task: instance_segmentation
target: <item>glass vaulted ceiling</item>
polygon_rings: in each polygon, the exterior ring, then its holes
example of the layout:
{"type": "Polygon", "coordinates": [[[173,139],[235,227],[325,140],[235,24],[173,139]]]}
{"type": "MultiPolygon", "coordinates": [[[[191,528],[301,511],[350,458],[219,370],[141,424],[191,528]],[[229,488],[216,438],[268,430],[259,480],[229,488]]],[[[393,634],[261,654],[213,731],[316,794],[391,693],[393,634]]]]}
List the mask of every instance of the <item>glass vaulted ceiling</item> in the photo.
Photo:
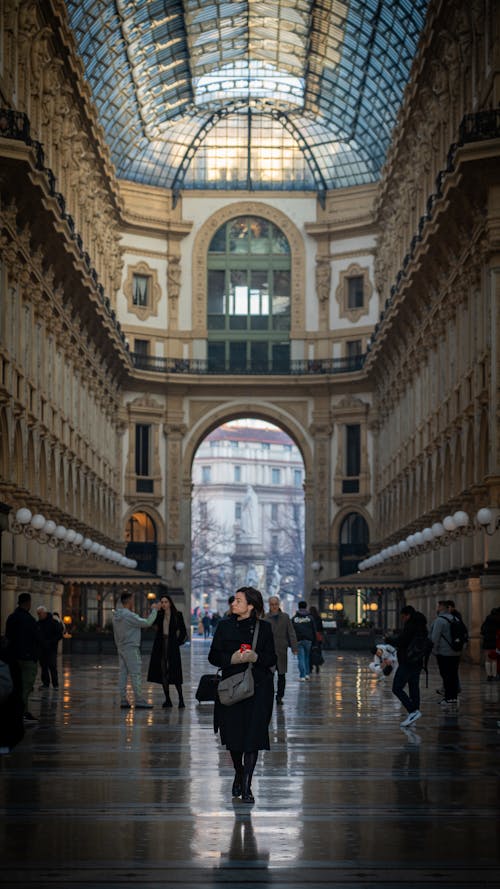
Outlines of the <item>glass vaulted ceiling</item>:
{"type": "Polygon", "coordinates": [[[169,188],[314,189],[323,194],[327,189],[369,183],[378,179],[424,21],[428,0],[188,0],[66,0],[69,17],[118,174],[122,178],[169,188]]]}

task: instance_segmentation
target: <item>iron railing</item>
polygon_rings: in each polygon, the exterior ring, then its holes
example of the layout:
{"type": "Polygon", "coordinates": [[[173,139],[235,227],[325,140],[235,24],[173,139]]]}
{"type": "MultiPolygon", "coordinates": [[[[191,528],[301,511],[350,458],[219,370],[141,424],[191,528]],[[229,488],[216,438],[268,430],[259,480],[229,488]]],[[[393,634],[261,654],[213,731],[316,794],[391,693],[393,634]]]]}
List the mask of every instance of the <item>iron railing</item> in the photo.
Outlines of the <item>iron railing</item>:
{"type": "Polygon", "coordinates": [[[238,375],[308,375],[350,373],[360,371],[363,367],[365,356],[361,355],[340,358],[305,360],[291,360],[285,364],[282,360],[276,363],[259,361],[243,366],[228,361],[224,363],[201,359],[178,359],[131,353],[131,358],[135,369],[145,371],[166,374],[238,375]]]}

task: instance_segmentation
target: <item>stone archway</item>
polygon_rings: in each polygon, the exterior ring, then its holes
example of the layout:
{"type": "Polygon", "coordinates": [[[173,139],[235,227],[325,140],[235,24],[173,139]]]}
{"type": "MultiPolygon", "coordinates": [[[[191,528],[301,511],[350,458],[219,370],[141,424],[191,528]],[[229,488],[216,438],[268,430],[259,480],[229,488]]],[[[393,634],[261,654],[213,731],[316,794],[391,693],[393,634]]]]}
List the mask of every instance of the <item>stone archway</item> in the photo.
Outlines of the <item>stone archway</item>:
{"type": "MultiPolygon", "coordinates": [[[[193,424],[183,443],[182,474],[183,502],[185,506],[182,513],[180,524],[180,547],[176,547],[182,551],[182,559],[186,567],[183,576],[183,584],[186,595],[191,585],[190,567],[191,547],[191,520],[192,467],[195,455],[200,445],[210,432],[227,422],[238,419],[247,418],[261,419],[278,427],[290,437],[300,452],[304,468],[305,481],[303,485],[304,495],[304,519],[305,535],[304,546],[306,575],[308,574],[313,549],[312,530],[314,523],[310,518],[314,508],[311,479],[314,472],[314,448],[308,429],[299,419],[271,402],[255,404],[232,399],[214,406],[207,402],[206,409],[200,415],[198,421],[193,424]]],[[[171,546],[174,547],[174,541],[170,541],[171,546]]],[[[306,577],[306,584],[310,580],[306,577]]]]}

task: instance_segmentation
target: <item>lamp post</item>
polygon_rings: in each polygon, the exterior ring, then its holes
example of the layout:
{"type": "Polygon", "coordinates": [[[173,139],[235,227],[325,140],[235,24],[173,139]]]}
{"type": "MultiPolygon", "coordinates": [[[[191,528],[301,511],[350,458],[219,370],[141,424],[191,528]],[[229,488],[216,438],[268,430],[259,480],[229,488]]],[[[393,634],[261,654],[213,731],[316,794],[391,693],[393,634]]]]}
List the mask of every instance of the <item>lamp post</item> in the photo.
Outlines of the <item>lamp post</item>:
{"type": "MultiPolygon", "coordinates": [[[[0,501],[0,621],[1,623],[2,609],[2,569],[3,565],[2,556],[2,535],[4,531],[8,530],[8,518],[11,508],[8,504],[0,501]]],[[[1,626],[0,628],[0,637],[1,635],[1,626]]]]}

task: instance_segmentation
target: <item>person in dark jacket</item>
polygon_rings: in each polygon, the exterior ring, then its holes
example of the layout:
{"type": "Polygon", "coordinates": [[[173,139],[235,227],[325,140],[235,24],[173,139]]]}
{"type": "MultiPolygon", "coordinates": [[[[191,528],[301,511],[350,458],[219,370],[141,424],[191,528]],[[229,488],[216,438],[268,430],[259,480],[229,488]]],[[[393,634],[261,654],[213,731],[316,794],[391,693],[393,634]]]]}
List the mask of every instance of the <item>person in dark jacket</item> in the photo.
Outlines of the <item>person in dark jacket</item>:
{"type": "Polygon", "coordinates": [[[309,679],[311,667],[310,662],[310,657],[312,645],[315,640],[315,626],[313,618],[308,609],[305,601],[298,602],[298,610],[291,620],[294,628],[298,644],[298,657],[299,681],[305,681],[309,679]]]}
{"type": "Polygon", "coordinates": [[[268,726],[272,715],[274,683],[271,668],[276,665],[276,656],[271,625],[262,619],[264,608],[261,592],[252,587],[241,587],[236,593],[232,608],[232,614],[218,623],[208,656],[209,662],[222,670],[222,678],[244,670],[248,663],[252,663],[255,688],[253,696],[228,707],[216,700],[214,711],[214,731],[219,731],[221,741],[230,752],[235,772],[232,788],[232,797],[240,797],[244,803],[254,803],[251,784],[259,750],[270,750],[268,726]],[[257,620],[260,626],[255,651],[250,649],[257,620]]]}
{"type": "Polygon", "coordinates": [[[311,674],[314,668],[317,675],[320,671],[320,666],[325,662],[322,653],[322,648],[324,640],[324,629],[322,619],[318,610],[315,606],[311,605],[309,607],[309,611],[313,619],[315,630],[315,640],[312,645],[310,657],[311,667],[311,674]]]}
{"type": "Polygon", "coordinates": [[[39,640],[37,622],[30,613],[31,605],[31,595],[27,593],[20,593],[18,597],[18,605],[14,612],[8,616],[6,624],[6,635],[9,645],[9,661],[15,687],[21,695],[23,703],[23,716],[25,724],[36,723],[37,719],[28,711],[29,697],[32,692],[37,672],[37,664],[39,652],[39,640]]]}
{"type": "Polygon", "coordinates": [[[481,627],[480,632],[482,639],[482,646],[485,656],[485,669],[488,682],[500,677],[500,607],[494,607],[485,619],[481,627]]]}
{"type": "Polygon", "coordinates": [[[288,648],[290,647],[294,655],[297,655],[298,647],[296,636],[289,616],[281,610],[279,597],[275,596],[270,596],[268,601],[269,607],[269,611],[264,618],[270,623],[273,633],[274,642],[277,659],[277,680],[276,703],[282,706],[284,693],[286,685],[286,675],[288,663],[288,648]]]}
{"type": "Polygon", "coordinates": [[[392,689],[393,693],[401,702],[409,714],[401,723],[402,728],[408,727],[421,717],[420,707],[420,689],[419,684],[421,671],[424,665],[424,654],[418,655],[418,650],[423,652],[424,642],[428,639],[427,622],[425,616],[409,604],[401,609],[401,615],[403,627],[400,633],[390,637],[386,637],[386,642],[396,648],[398,659],[398,668],[394,676],[392,689]],[[403,690],[408,684],[408,694],[403,690]],[[412,654],[412,649],[417,651],[416,655],[412,654]]]}
{"type": "Polygon", "coordinates": [[[185,707],[182,688],[183,678],[180,647],[187,639],[187,633],[183,616],[177,609],[170,596],[164,594],[160,600],[158,613],[153,625],[156,630],[156,636],[153,644],[147,678],[149,682],[161,684],[165,695],[164,708],[172,708],[172,702],[170,697],[169,686],[174,685],[178,695],[178,705],[180,709],[185,707]]]}
{"type": "Polygon", "coordinates": [[[41,676],[42,688],[49,688],[51,680],[54,690],[59,687],[57,663],[58,644],[63,635],[62,623],[54,619],[52,614],[47,610],[45,606],[41,605],[37,607],[38,623],[37,627],[39,635],[40,652],[39,657],[41,669],[41,676]]]}

